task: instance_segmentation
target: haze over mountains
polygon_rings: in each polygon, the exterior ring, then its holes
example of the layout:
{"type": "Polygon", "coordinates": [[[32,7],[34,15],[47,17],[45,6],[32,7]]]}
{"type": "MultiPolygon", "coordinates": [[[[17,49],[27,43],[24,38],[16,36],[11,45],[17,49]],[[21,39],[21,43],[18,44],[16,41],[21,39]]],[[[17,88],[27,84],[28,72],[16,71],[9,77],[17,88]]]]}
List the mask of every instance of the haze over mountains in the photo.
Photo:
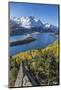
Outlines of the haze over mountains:
{"type": "Polygon", "coordinates": [[[20,34],[28,33],[37,32],[42,32],[40,31],[45,32],[57,32],[58,31],[58,27],[55,26],[47,23],[43,24],[40,19],[36,18],[33,16],[24,16],[23,18],[23,16],[19,18],[15,17],[11,18],[9,23],[10,25],[10,33],[11,35],[20,34]]]}

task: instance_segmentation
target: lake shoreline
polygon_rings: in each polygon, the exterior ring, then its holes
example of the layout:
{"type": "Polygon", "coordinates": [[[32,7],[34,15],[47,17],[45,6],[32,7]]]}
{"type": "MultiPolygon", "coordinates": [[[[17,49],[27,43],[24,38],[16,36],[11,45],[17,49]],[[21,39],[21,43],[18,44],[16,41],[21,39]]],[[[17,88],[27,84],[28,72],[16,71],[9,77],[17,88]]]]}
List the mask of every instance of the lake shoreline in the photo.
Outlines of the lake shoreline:
{"type": "Polygon", "coordinates": [[[26,51],[27,50],[40,48],[44,48],[49,45],[52,44],[56,39],[57,41],[58,36],[52,33],[42,33],[38,34],[40,33],[34,34],[34,33],[30,35],[28,34],[29,35],[25,35],[19,36],[21,35],[14,37],[16,36],[10,37],[10,43],[11,41],[10,48],[10,55],[15,55],[20,52],[26,51]]]}
{"type": "Polygon", "coordinates": [[[43,48],[41,48],[31,49],[24,51],[18,53],[14,55],[9,55],[15,57],[21,54],[22,53],[26,53],[32,51],[36,52],[40,50],[43,50],[41,51],[46,50],[47,50],[48,47],[52,48],[50,47],[52,46],[56,43],[58,43],[58,40],[55,40],[54,42],[43,48]]]}

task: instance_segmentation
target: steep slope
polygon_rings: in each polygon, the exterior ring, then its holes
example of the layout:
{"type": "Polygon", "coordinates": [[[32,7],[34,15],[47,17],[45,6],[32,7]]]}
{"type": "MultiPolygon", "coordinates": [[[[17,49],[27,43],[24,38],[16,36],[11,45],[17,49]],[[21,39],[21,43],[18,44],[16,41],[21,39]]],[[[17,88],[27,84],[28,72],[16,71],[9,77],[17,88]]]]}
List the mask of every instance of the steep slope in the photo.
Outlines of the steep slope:
{"type": "MultiPolygon", "coordinates": [[[[36,50],[29,50],[18,54],[14,56],[10,57],[10,76],[11,74],[10,79],[10,84],[11,86],[14,85],[18,74],[19,69],[21,71],[20,65],[22,62],[23,61],[25,65],[24,65],[28,71],[27,71],[28,73],[30,69],[31,71],[31,72],[34,76],[33,80],[34,78],[38,78],[37,79],[40,83],[40,85],[58,85],[59,83],[59,74],[58,70],[59,64],[58,65],[59,61],[58,58],[59,54],[58,56],[58,50],[59,46],[58,45],[58,41],[55,41],[54,43],[50,45],[43,49],[40,49],[40,48],[36,50]],[[27,65],[28,67],[29,68],[26,67],[27,65]]],[[[27,81],[26,85],[32,86],[30,85],[32,84],[30,84],[28,79],[27,78],[29,77],[27,77],[23,80],[26,82],[27,81]]],[[[19,71],[19,76],[21,76],[23,72],[20,73],[19,71]]],[[[19,85],[19,80],[17,80],[18,82],[19,85]]],[[[30,74],[29,72],[28,76],[30,74]]],[[[20,83],[22,83],[21,80],[20,83]]]]}

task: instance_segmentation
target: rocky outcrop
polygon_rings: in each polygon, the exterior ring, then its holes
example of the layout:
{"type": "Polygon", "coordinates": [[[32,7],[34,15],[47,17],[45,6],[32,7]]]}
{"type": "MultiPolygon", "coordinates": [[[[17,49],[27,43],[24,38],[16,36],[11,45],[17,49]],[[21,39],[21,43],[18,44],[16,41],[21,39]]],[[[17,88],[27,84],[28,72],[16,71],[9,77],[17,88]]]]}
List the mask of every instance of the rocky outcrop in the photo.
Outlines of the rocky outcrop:
{"type": "Polygon", "coordinates": [[[15,83],[15,87],[19,87],[28,86],[32,86],[32,84],[29,80],[27,76],[24,71],[23,64],[22,62],[20,65],[20,69],[18,74],[17,79],[15,83]]]}
{"type": "Polygon", "coordinates": [[[38,81],[37,83],[36,80],[32,73],[31,74],[31,70],[30,72],[28,67],[24,65],[24,63],[23,61],[20,65],[20,69],[16,80],[14,88],[15,87],[20,87],[31,86],[35,86],[39,85],[38,81]]]}

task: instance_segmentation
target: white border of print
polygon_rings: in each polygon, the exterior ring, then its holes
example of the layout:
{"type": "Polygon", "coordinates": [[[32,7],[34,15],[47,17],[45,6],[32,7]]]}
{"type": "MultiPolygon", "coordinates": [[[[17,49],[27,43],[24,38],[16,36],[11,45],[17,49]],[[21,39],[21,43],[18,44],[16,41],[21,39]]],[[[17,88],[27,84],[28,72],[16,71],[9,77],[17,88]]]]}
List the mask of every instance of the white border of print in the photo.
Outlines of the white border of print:
{"type": "MultiPolygon", "coordinates": [[[[8,85],[8,2],[9,0],[0,0],[0,90],[9,90],[8,85]]],[[[25,2],[40,3],[57,4],[61,4],[61,2],[58,0],[11,0],[10,1],[25,2]]],[[[41,90],[39,89],[44,90],[55,90],[53,89],[58,90],[60,90],[61,86],[61,85],[57,85],[59,86],[51,86],[37,87],[23,88],[18,88],[20,90],[20,89],[23,90],[29,90],[27,89],[32,90],[30,89],[34,90],[32,89],[38,90],[36,89],[41,90]]],[[[60,32],[60,41],[61,39],[61,30],[60,32]]],[[[15,88],[15,90],[17,90],[17,88],[15,88]]],[[[60,81],[61,83],[61,78],[60,81]]],[[[60,14],[61,16],[61,13],[60,14]]],[[[60,55],[61,57],[61,54],[60,55]]],[[[61,73],[61,70],[60,71],[61,73]]]]}

